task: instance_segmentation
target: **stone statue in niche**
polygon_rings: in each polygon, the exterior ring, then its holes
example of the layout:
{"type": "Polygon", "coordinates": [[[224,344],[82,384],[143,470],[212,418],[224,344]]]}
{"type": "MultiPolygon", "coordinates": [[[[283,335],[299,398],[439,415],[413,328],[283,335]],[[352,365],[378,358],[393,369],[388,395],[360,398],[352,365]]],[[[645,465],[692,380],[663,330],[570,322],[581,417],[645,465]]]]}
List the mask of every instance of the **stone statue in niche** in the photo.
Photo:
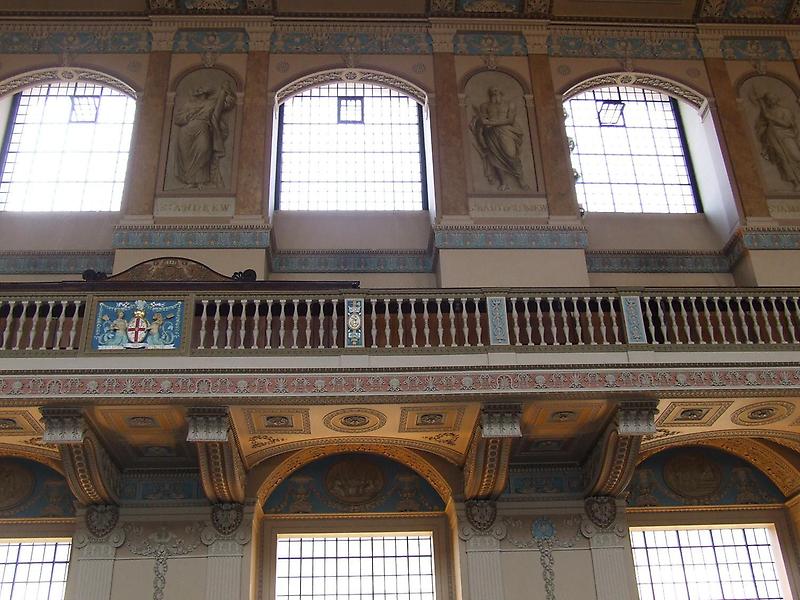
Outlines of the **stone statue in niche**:
{"type": "Polygon", "coordinates": [[[797,97],[794,92],[787,84],[776,78],[765,76],[749,78],[740,88],[740,96],[745,100],[744,107],[752,126],[758,153],[761,158],[761,166],[767,191],[772,193],[787,192],[800,192],[800,128],[798,124],[797,97]]]}
{"type": "Polygon", "coordinates": [[[521,85],[510,76],[498,71],[480,72],[468,81],[465,91],[469,122],[469,137],[473,151],[470,158],[473,175],[472,187],[475,193],[526,193],[535,185],[534,170],[528,126],[528,118],[521,85]]]}
{"type": "Polygon", "coordinates": [[[229,189],[232,169],[233,130],[236,102],[235,85],[231,77],[222,71],[214,69],[201,69],[186,76],[178,86],[170,142],[171,147],[165,189],[180,190],[218,191],[229,189]]]}

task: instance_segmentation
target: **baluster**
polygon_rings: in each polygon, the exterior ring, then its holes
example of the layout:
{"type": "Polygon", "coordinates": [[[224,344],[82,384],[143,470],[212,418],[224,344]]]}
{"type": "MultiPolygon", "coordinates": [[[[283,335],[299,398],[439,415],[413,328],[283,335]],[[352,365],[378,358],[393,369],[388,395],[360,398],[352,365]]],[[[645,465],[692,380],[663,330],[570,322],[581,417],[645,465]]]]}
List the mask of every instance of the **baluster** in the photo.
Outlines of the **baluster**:
{"type": "Polygon", "coordinates": [[[564,334],[565,340],[565,345],[571,346],[572,344],[570,333],[569,320],[569,314],[566,305],[566,297],[560,297],[561,308],[562,330],[564,334]]]}
{"type": "Polygon", "coordinates": [[[231,349],[232,345],[233,327],[233,310],[234,300],[229,298],[227,302],[228,306],[228,313],[226,321],[226,343],[224,347],[226,349],[231,349]]]}
{"type": "MultiPolygon", "coordinates": [[[[775,306],[774,297],[769,298],[772,302],[772,310],[768,311],[766,302],[767,298],[759,295],[758,300],[761,307],[768,343],[772,344],[776,342],[776,336],[773,335],[773,328],[770,319],[770,312],[775,312],[775,306]]],[[[780,327],[780,320],[776,318],[776,323],[777,327],[780,327]]]]}
{"type": "Polygon", "coordinates": [[[279,299],[279,311],[278,334],[278,349],[284,349],[285,325],[286,315],[285,310],[286,306],[286,299],[279,299]]]}
{"type": "Polygon", "coordinates": [[[246,312],[248,300],[243,298],[244,299],[240,299],[241,311],[239,333],[239,342],[238,349],[245,349],[246,322],[246,312]]]}
{"type": "MultiPolygon", "coordinates": [[[[532,338],[532,327],[530,311],[529,306],[529,297],[523,297],[523,312],[525,325],[525,329],[527,337],[527,345],[534,345],[532,338]]],[[[538,309],[538,300],[535,300],[537,304],[538,309]]],[[[539,323],[539,327],[541,327],[541,323],[539,323]]]]}
{"type": "MultiPolygon", "coordinates": [[[[541,298],[539,297],[534,298],[536,306],[537,329],[539,336],[539,345],[547,345],[544,336],[544,324],[541,306],[541,298]]],[[[533,345],[532,338],[532,324],[529,319],[527,330],[528,337],[531,345],[533,345]]],[[[526,314],[529,314],[528,304],[526,300],[526,314]]]]}
{"type": "Polygon", "coordinates": [[[326,301],[323,298],[318,301],[319,310],[318,319],[318,348],[324,348],[324,306],[326,301]]]}
{"type": "Polygon", "coordinates": [[[737,328],[734,317],[734,309],[732,303],[732,297],[725,297],[721,299],[724,300],[727,309],[726,313],[727,312],[733,336],[733,342],[738,344],[739,340],[737,328]]]}
{"type": "Polygon", "coordinates": [[[41,344],[39,350],[46,350],[47,341],[49,337],[53,319],[53,309],[55,301],[51,300],[47,302],[47,311],[44,317],[45,319],[45,325],[41,344]]]}
{"type": "Polygon", "coordinates": [[[72,326],[70,332],[68,348],[71,349],[75,348],[74,342],[77,331],[77,327],[79,318],[79,310],[82,303],[81,299],[74,301],[75,309],[74,314],[72,320],[72,326]]]}
{"type": "Polygon", "coordinates": [[[291,348],[294,349],[298,348],[298,334],[299,330],[298,315],[298,311],[299,299],[295,298],[292,301],[293,311],[292,322],[293,326],[292,333],[292,344],[291,348]]]}
{"type": "Polygon", "coordinates": [[[576,339],[577,337],[576,345],[583,345],[582,331],[583,329],[581,324],[580,313],[578,305],[580,298],[578,297],[572,297],[571,301],[573,305],[573,318],[575,323],[576,339]]]}
{"type": "Polygon", "coordinates": [[[655,299],[656,300],[655,304],[657,316],[660,323],[660,329],[663,339],[663,344],[670,344],[670,341],[668,337],[667,324],[667,317],[662,306],[663,296],[655,299]]]}
{"type": "Polygon", "coordinates": [[[689,299],[691,310],[691,312],[694,317],[695,324],[694,329],[698,344],[703,344],[703,335],[700,320],[700,312],[697,307],[698,300],[705,306],[704,300],[700,297],[691,296],[689,299]]]}
{"type": "Polygon", "coordinates": [[[10,331],[13,318],[13,312],[16,302],[15,300],[10,300],[8,304],[9,310],[3,334],[2,343],[0,346],[0,350],[5,349],[10,349],[8,344],[10,331]]]}
{"type": "Polygon", "coordinates": [[[29,303],[28,299],[21,302],[22,310],[19,319],[19,324],[17,329],[15,343],[12,349],[15,350],[19,350],[24,326],[26,318],[27,307],[29,303]]]}
{"type": "MultiPolygon", "coordinates": [[[[783,306],[783,310],[784,316],[786,320],[789,333],[789,343],[794,343],[796,339],[795,336],[795,330],[791,314],[789,310],[788,303],[788,296],[782,296],[781,298],[783,306]]],[[[5,334],[3,339],[5,340],[5,334]]]]}
{"type": "Polygon", "coordinates": [[[455,299],[452,297],[448,298],[449,316],[449,332],[451,340],[450,347],[456,347],[456,337],[455,314],[454,305],[455,299]]]}
{"type": "Polygon", "coordinates": [[[602,304],[603,298],[599,296],[595,298],[598,309],[599,326],[601,337],[601,344],[604,345],[610,344],[607,335],[607,327],[605,319],[605,314],[603,310],[602,304]]]}
{"type": "Polygon", "coordinates": [[[651,300],[655,300],[655,298],[649,296],[645,296],[644,299],[645,312],[646,318],[648,322],[648,328],[653,345],[657,343],[655,332],[655,320],[652,312],[651,305],[651,300]]]}
{"type": "Polygon", "coordinates": [[[265,349],[272,349],[272,308],[275,301],[271,299],[267,300],[266,320],[265,343],[265,349]]]}
{"type": "Polygon", "coordinates": [[[555,322],[555,318],[554,297],[547,297],[548,305],[548,311],[550,319],[550,329],[553,341],[553,345],[560,345],[560,344],[557,338],[557,327],[555,322]]]}
{"type": "Polygon", "coordinates": [[[217,344],[219,333],[220,309],[221,300],[219,299],[214,300],[215,306],[215,314],[213,323],[212,338],[212,344],[211,349],[217,349],[217,344]]]}
{"type": "Polygon", "coordinates": [[[198,347],[200,350],[204,349],[204,340],[207,334],[207,327],[206,320],[208,304],[208,300],[201,300],[202,308],[200,319],[198,347]]]}
{"type": "Polygon", "coordinates": [[[60,344],[63,334],[63,328],[65,323],[66,315],[66,310],[68,305],[68,301],[64,300],[60,301],[61,307],[61,311],[58,319],[55,338],[54,343],[54,350],[60,350],[60,344]]]}
{"type": "MultiPolygon", "coordinates": [[[[313,300],[308,298],[305,301],[306,312],[305,315],[305,348],[310,350],[311,346],[311,338],[312,312],[312,308],[313,300]]],[[[373,312],[373,318],[374,316],[374,310],[373,312]]]]}
{"type": "Polygon", "coordinates": [[[437,330],[438,338],[438,347],[444,347],[443,335],[444,331],[443,325],[442,298],[438,297],[436,299],[437,330]]]}
{"type": "Polygon", "coordinates": [[[398,326],[398,348],[404,348],[405,346],[404,339],[405,335],[404,324],[404,316],[402,308],[403,302],[403,298],[399,298],[395,301],[397,302],[398,326]]]}
{"type": "Polygon", "coordinates": [[[792,299],[794,306],[794,313],[795,317],[799,320],[797,321],[800,322],[800,298],[796,297],[792,297],[792,299]]]}
{"type": "Polygon", "coordinates": [[[716,315],[718,325],[721,336],[721,343],[727,343],[728,338],[723,320],[723,315],[722,310],[720,307],[720,296],[714,296],[712,297],[714,304],[714,311],[716,315]]]}
{"type": "Polygon", "coordinates": [[[476,297],[474,298],[475,310],[475,318],[477,338],[477,346],[481,347],[484,345],[482,341],[482,328],[480,306],[480,298],[476,297]]]}
{"type": "Polygon", "coordinates": [[[673,335],[676,344],[680,344],[679,330],[677,322],[676,313],[673,307],[673,303],[674,297],[668,296],[667,298],[666,311],[670,318],[671,327],[671,331],[673,335]]]}
{"type": "Polygon", "coordinates": [[[467,305],[467,300],[464,296],[460,299],[462,308],[461,316],[462,324],[462,331],[464,339],[464,347],[470,347],[469,336],[468,324],[467,305]]]}
{"type": "Polygon", "coordinates": [[[423,330],[424,342],[424,347],[431,347],[430,340],[430,332],[428,306],[429,298],[422,298],[423,306],[423,314],[424,326],[423,330]]]}
{"type": "Polygon", "coordinates": [[[416,298],[409,299],[411,328],[411,336],[412,340],[411,347],[414,348],[418,347],[416,337],[417,331],[417,327],[416,302],[416,298]]]}
{"type": "Polygon", "coordinates": [[[758,322],[758,313],[756,307],[755,300],[754,296],[748,296],[748,303],[750,308],[751,318],[753,325],[753,329],[755,333],[755,343],[763,343],[761,336],[761,328],[758,322]]]}
{"type": "Polygon", "coordinates": [[[622,341],[619,334],[619,326],[617,320],[617,313],[614,304],[615,297],[610,297],[608,298],[610,310],[610,314],[612,326],[612,331],[614,338],[614,345],[621,345],[622,341]]]}
{"type": "Polygon", "coordinates": [[[683,327],[685,336],[688,344],[693,344],[694,342],[691,336],[690,326],[688,318],[688,314],[684,306],[685,296],[680,296],[677,298],[679,306],[680,314],[683,321],[683,327]]]}
{"type": "Polygon", "coordinates": [[[511,312],[513,327],[514,337],[515,339],[514,346],[521,346],[520,333],[519,317],[517,309],[517,298],[515,297],[510,298],[511,312]]]}
{"type": "MultiPolygon", "coordinates": [[[[698,297],[702,305],[705,318],[706,322],[706,328],[709,335],[710,343],[714,344],[715,340],[713,325],[711,318],[711,314],[708,307],[709,299],[705,297],[698,297]]],[[[700,333],[700,343],[706,343],[704,339],[700,333]]]]}
{"type": "MultiPolygon", "coordinates": [[[[781,316],[778,310],[777,303],[779,298],[775,296],[769,297],[772,305],[772,311],[774,315],[774,318],[778,335],[777,336],[777,343],[786,343],[786,338],[784,332],[783,325],[781,321],[781,316]]],[[[762,302],[763,304],[763,297],[762,302]]]]}
{"type": "Polygon", "coordinates": [[[384,326],[385,341],[384,348],[391,348],[391,333],[390,310],[390,298],[384,298],[384,317],[385,321],[384,326]]]}
{"type": "MultiPolygon", "coordinates": [[[[589,333],[589,341],[590,345],[596,345],[595,339],[594,326],[590,304],[590,297],[584,297],[583,299],[585,304],[586,312],[586,321],[587,329],[589,333]]],[[[599,312],[599,304],[598,306],[598,314],[599,312]]]]}
{"type": "Polygon", "coordinates": [[[251,349],[254,350],[258,348],[258,342],[260,327],[260,309],[261,301],[254,298],[253,301],[254,307],[254,311],[251,330],[252,338],[251,349]]]}
{"type": "Polygon", "coordinates": [[[331,348],[338,348],[338,298],[332,298],[332,341],[331,348]]]}
{"type": "Polygon", "coordinates": [[[38,324],[39,318],[39,310],[42,303],[39,299],[34,302],[35,308],[29,332],[27,350],[32,350],[38,324]]]}
{"type": "Polygon", "coordinates": [[[371,314],[371,331],[372,341],[371,348],[377,348],[377,316],[376,309],[377,301],[374,297],[370,300],[371,314]]]}
{"type": "Polygon", "coordinates": [[[749,328],[746,321],[746,314],[743,308],[743,301],[741,296],[736,296],[738,311],[742,327],[743,335],[743,341],[748,344],[752,344],[750,333],[748,330],[749,328]]]}

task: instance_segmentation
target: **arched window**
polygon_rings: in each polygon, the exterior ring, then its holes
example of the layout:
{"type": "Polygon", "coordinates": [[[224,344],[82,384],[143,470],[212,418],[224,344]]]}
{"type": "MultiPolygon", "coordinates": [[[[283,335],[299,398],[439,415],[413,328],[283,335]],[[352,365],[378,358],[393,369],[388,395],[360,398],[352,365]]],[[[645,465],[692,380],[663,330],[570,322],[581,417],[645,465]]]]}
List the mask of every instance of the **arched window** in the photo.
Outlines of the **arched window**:
{"type": "Polygon", "coordinates": [[[307,89],[287,99],[279,108],[277,173],[276,180],[276,208],[284,210],[419,210],[427,208],[422,106],[417,100],[392,88],[366,83],[344,81],[307,89]]]}
{"type": "Polygon", "coordinates": [[[135,111],[135,101],[120,91],[94,83],[79,81],[54,83],[29,88],[14,95],[0,157],[0,211],[115,211],[120,209],[135,111]]]}
{"type": "Polygon", "coordinates": [[[571,157],[576,176],[576,190],[579,204],[589,212],[693,213],[699,211],[699,199],[677,101],[663,93],[640,88],[615,86],[594,89],[573,96],[565,103],[567,135],[571,138],[571,157]]]}

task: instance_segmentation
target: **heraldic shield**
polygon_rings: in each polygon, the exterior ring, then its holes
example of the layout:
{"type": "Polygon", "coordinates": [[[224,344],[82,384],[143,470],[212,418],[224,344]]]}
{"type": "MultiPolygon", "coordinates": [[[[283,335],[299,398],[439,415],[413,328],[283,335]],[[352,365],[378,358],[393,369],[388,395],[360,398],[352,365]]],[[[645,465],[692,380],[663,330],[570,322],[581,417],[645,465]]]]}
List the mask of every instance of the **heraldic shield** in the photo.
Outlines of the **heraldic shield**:
{"type": "Polygon", "coordinates": [[[183,325],[183,302],[174,300],[160,301],[135,300],[137,301],[106,301],[98,302],[92,344],[93,350],[148,349],[175,349],[180,348],[183,325]]]}

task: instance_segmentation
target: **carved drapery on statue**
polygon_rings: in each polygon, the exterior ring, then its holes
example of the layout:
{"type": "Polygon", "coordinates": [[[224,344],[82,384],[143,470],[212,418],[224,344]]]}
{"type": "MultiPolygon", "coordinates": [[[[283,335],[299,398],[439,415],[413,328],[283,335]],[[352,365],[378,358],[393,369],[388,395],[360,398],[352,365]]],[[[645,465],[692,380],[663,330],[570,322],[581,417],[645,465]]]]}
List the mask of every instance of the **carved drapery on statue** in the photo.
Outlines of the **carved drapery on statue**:
{"type": "Polygon", "coordinates": [[[766,76],[755,76],[747,79],[739,88],[739,96],[751,127],[766,193],[773,195],[800,193],[800,110],[798,106],[798,96],[788,84],[777,78],[766,76]]]}
{"type": "Polygon", "coordinates": [[[164,187],[165,191],[201,191],[210,192],[230,191],[232,184],[234,133],[236,118],[236,84],[233,78],[222,70],[206,68],[194,71],[183,78],[177,86],[170,138],[169,150],[164,187]]]}

